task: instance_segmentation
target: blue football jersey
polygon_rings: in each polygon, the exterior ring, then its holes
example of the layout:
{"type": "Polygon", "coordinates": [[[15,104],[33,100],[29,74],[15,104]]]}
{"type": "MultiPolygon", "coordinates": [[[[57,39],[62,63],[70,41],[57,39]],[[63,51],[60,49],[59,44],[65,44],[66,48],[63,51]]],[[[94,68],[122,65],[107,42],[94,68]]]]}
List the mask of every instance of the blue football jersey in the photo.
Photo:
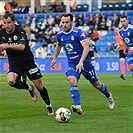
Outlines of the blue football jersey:
{"type": "Polygon", "coordinates": [[[127,48],[133,47],[133,25],[131,25],[129,24],[127,29],[125,31],[124,28],[120,29],[120,35],[121,35],[123,39],[126,44],[127,48]]]}
{"type": "MultiPolygon", "coordinates": [[[[63,47],[66,53],[68,60],[68,64],[70,64],[74,63],[75,65],[78,64],[81,57],[82,56],[83,48],[81,44],[81,42],[87,39],[84,34],[82,30],[75,27],[73,27],[71,31],[68,33],[66,33],[62,31],[56,34],[57,40],[57,42],[61,44],[63,47]]],[[[84,62],[84,63],[88,64],[89,63],[90,65],[91,61],[90,59],[89,56],[87,56],[84,62]]]]}

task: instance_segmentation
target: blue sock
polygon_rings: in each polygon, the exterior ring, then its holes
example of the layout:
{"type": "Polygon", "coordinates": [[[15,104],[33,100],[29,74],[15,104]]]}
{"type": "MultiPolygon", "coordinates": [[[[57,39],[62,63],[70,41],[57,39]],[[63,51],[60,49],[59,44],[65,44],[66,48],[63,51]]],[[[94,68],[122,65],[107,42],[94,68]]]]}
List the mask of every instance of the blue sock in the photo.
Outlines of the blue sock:
{"type": "Polygon", "coordinates": [[[100,91],[108,98],[110,97],[110,94],[106,86],[104,86],[106,85],[102,83],[102,87],[100,91]]]}
{"type": "Polygon", "coordinates": [[[80,94],[77,86],[71,86],[70,89],[71,95],[75,104],[76,105],[80,106],[80,94]]]}
{"type": "Polygon", "coordinates": [[[132,79],[133,77],[133,71],[132,73],[132,79]]]}

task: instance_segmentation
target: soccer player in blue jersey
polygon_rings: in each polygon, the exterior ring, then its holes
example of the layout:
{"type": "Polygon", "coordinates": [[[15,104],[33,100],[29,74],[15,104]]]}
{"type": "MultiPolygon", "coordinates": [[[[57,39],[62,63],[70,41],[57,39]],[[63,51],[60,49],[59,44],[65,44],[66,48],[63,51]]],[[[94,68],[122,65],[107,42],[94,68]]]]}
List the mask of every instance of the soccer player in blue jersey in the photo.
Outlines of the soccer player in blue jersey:
{"type": "Polygon", "coordinates": [[[111,94],[108,90],[104,83],[101,83],[98,79],[97,75],[93,66],[91,63],[90,57],[88,56],[89,48],[88,42],[82,30],[75,27],[73,27],[73,15],[71,14],[62,14],[61,19],[62,26],[64,30],[58,33],[57,34],[57,42],[56,49],[55,51],[53,60],[51,62],[51,67],[54,68],[55,63],[56,65],[56,60],[60,52],[62,45],[66,53],[68,61],[68,69],[66,73],[66,75],[70,85],[70,89],[71,95],[73,99],[75,105],[72,105],[71,108],[73,111],[79,114],[83,114],[83,111],[81,107],[80,98],[80,92],[79,92],[77,84],[81,74],[97,89],[101,91],[106,97],[108,99],[109,107],[110,109],[114,109],[114,102],[113,98],[111,94]]]}
{"type": "Polygon", "coordinates": [[[125,49],[124,51],[125,55],[127,51],[127,58],[128,66],[130,70],[132,73],[132,79],[133,77],[133,25],[129,24],[129,22],[127,18],[128,17],[124,15],[120,17],[120,21],[122,25],[122,28],[120,30],[120,34],[122,37],[125,43],[125,49]]]}

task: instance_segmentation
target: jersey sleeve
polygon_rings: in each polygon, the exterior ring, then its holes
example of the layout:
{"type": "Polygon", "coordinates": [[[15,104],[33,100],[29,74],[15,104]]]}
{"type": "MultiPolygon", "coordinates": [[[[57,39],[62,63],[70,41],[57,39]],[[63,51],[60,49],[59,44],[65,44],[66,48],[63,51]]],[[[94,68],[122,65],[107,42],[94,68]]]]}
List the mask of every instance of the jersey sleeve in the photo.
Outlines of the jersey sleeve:
{"type": "Polygon", "coordinates": [[[19,40],[18,38],[18,44],[26,44],[28,40],[27,36],[25,32],[22,28],[19,28],[18,31],[19,40]]]}
{"type": "Polygon", "coordinates": [[[87,39],[85,35],[81,29],[79,29],[78,34],[79,41],[82,42],[82,41],[87,40],[87,39]]]}
{"type": "Polygon", "coordinates": [[[59,37],[57,33],[56,35],[56,41],[57,43],[61,43],[59,37]]]}

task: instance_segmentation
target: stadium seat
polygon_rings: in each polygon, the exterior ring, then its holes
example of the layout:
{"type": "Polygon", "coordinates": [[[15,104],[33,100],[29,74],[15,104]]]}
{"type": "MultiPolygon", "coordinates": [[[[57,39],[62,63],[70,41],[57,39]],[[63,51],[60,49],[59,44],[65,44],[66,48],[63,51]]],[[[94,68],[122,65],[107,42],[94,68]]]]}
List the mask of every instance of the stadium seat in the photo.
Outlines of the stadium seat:
{"type": "Polygon", "coordinates": [[[76,7],[76,11],[80,11],[79,12],[83,10],[83,5],[82,4],[78,4],[76,7]]]}
{"type": "Polygon", "coordinates": [[[133,2],[129,2],[127,5],[128,10],[133,10],[133,2]]]}
{"type": "Polygon", "coordinates": [[[114,10],[120,10],[120,4],[119,3],[115,3],[114,6],[114,10]]]}
{"type": "Polygon", "coordinates": [[[108,6],[108,10],[114,10],[114,4],[113,3],[109,3],[108,6]]]}
{"type": "Polygon", "coordinates": [[[83,4],[82,12],[83,11],[88,11],[89,9],[89,5],[87,4],[83,4]]]}
{"type": "Polygon", "coordinates": [[[19,6],[18,9],[18,11],[16,12],[21,13],[21,11],[23,8],[23,6],[19,6]]]}
{"type": "Polygon", "coordinates": [[[128,8],[127,4],[125,3],[121,3],[120,6],[120,10],[127,10],[128,8]]]}
{"type": "Polygon", "coordinates": [[[102,3],[102,11],[107,11],[108,9],[108,4],[106,3],[102,3]]]}

